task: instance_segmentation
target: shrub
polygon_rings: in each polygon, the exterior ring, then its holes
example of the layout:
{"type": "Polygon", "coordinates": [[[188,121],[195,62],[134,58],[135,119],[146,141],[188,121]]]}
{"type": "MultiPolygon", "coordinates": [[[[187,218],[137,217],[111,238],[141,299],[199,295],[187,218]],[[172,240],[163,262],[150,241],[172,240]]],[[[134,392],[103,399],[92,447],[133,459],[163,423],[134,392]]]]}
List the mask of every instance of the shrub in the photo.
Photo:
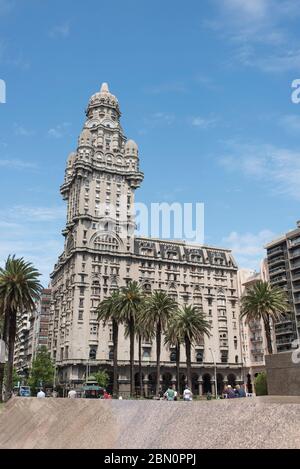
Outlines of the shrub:
{"type": "Polygon", "coordinates": [[[256,394],[257,396],[261,396],[268,395],[267,382],[267,376],[265,372],[260,372],[255,379],[255,388],[256,394]]]}

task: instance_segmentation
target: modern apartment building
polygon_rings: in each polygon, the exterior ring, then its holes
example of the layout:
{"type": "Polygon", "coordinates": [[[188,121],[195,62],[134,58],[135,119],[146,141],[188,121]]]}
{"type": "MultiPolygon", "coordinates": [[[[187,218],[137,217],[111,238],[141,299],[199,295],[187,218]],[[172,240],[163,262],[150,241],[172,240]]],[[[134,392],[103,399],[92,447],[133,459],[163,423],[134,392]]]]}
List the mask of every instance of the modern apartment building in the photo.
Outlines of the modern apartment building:
{"type": "Polygon", "coordinates": [[[288,312],[282,320],[276,324],[275,328],[277,352],[283,352],[291,349],[294,341],[299,338],[300,330],[300,220],[297,224],[297,228],[288,232],[279,238],[266,245],[270,281],[272,285],[276,285],[280,287],[287,293],[290,307],[288,312]]]}
{"type": "MultiPolygon", "coordinates": [[[[126,139],[120,121],[120,110],[117,98],[110,93],[107,84],[103,84],[100,91],[91,97],[86,112],[86,119],[76,149],[68,158],[64,182],[60,191],[67,204],[67,220],[63,234],[65,238],[64,250],[57,262],[51,277],[52,299],[49,332],[49,347],[56,364],[59,383],[63,386],[80,386],[89,374],[102,367],[112,373],[112,328],[98,323],[96,309],[99,302],[114,291],[134,280],[138,281],[147,294],[156,289],[165,290],[182,305],[191,303],[203,310],[212,327],[210,338],[205,337],[192,350],[193,391],[199,395],[214,390],[214,371],[217,366],[217,385],[220,393],[225,383],[235,384],[243,381],[239,326],[239,310],[237,288],[237,267],[230,250],[201,245],[188,244],[184,242],[134,236],[135,222],[133,214],[135,190],[139,187],[144,177],[139,168],[139,157],[138,146],[134,141],[126,139]]],[[[143,383],[146,394],[153,393],[155,380],[155,341],[142,343],[143,383]]],[[[124,337],[124,331],[121,327],[119,342],[119,388],[125,394],[129,389],[129,342],[124,337]]],[[[162,367],[161,380],[163,387],[176,381],[176,354],[173,348],[164,347],[162,354],[162,367]]],[[[181,355],[181,378],[183,387],[186,378],[184,346],[181,355]]]]}

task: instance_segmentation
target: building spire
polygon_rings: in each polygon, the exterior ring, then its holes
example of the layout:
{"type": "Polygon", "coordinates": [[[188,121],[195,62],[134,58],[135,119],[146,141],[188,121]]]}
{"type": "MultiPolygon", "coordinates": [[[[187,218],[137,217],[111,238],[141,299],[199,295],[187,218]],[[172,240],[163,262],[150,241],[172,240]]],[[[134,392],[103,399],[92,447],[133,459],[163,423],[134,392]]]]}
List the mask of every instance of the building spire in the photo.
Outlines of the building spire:
{"type": "Polygon", "coordinates": [[[103,82],[101,86],[100,92],[103,93],[109,93],[109,91],[108,84],[105,82],[103,82]]]}

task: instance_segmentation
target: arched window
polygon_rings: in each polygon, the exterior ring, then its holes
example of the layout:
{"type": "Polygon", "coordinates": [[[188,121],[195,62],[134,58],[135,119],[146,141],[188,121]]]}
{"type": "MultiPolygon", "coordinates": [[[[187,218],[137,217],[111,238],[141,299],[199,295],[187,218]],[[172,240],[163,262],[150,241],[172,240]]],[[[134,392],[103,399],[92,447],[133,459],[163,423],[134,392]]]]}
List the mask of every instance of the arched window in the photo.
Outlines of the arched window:
{"type": "Polygon", "coordinates": [[[113,252],[118,251],[119,248],[119,244],[117,239],[112,236],[108,234],[106,235],[98,236],[94,241],[94,248],[98,250],[108,251],[112,251],[113,252]]]}

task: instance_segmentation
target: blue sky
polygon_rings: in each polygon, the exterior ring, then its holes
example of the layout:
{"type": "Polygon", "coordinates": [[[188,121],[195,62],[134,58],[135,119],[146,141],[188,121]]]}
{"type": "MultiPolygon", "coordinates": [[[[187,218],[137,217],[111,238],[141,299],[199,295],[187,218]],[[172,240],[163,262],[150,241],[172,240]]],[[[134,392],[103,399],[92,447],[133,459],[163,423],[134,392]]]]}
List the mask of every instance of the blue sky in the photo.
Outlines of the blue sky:
{"type": "Polygon", "coordinates": [[[99,0],[87,0],[83,3],[69,0],[0,0],[0,78],[6,81],[8,102],[0,105],[0,263],[12,252],[32,260],[42,273],[45,286],[56,258],[63,248],[63,239],[60,233],[65,221],[65,205],[59,194],[59,187],[63,180],[66,157],[76,146],[78,135],[84,122],[84,111],[90,95],[97,91],[103,81],[107,81],[112,92],[118,97],[123,115],[122,122],[126,135],[139,143],[141,165],[146,177],[135,199],[145,202],[205,202],[205,243],[232,248],[240,267],[257,268],[264,253],[263,244],[293,227],[300,218],[300,106],[291,102],[291,82],[300,76],[300,51],[299,42],[300,0],[215,0],[166,1],[117,0],[110,2],[99,0]]]}

